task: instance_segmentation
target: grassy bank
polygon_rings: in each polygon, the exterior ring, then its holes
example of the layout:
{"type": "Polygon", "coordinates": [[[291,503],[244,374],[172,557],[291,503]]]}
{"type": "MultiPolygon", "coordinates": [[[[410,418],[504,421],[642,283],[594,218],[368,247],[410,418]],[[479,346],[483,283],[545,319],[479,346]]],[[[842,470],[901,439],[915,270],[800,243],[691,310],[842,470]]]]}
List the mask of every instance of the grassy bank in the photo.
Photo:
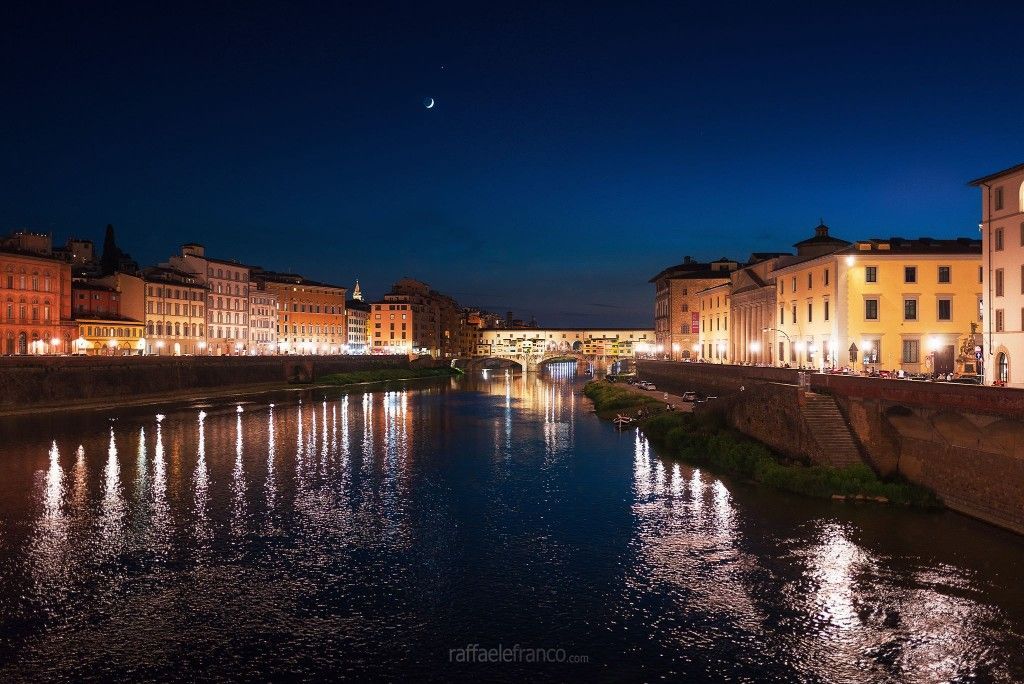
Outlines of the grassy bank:
{"type": "Polygon", "coordinates": [[[652,396],[643,394],[629,388],[605,382],[591,381],[584,386],[584,394],[593,401],[596,410],[599,416],[605,418],[611,418],[620,413],[634,415],[638,409],[645,408],[651,409],[664,407],[664,402],[660,401],[652,396]]]}
{"type": "MultiPolygon", "coordinates": [[[[816,498],[846,497],[881,498],[894,503],[929,508],[940,507],[940,503],[929,491],[908,483],[881,481],[867,465],[858,465],[840,469],[785,461],[762,444],[730,429],[722,415],[712,412],[695,414],[687,413],[663,412],[640,422],[641,429],[660,452],[712,470],[786,491],[816,498]]],[[[624,395],[633,392],[606,383],[592,382],[585,387],[584,393],[594,401],[599,414],[608,412],[612,406],[629,401],[624,395]]],[[[657,404],[662,403],[648,397],[633,395],[657,404]]]]}
{"type": "Polygon", "coordinates": [[[445,366],[438,368],[426,368],[404,369],[398,368],[367,370],[336,373],[323,376],[317,379],[317,383],[336,385],[347,385],[363,383],[393,381],[427,378],[443,378],[463,374],[457,369],[445,366]]]}

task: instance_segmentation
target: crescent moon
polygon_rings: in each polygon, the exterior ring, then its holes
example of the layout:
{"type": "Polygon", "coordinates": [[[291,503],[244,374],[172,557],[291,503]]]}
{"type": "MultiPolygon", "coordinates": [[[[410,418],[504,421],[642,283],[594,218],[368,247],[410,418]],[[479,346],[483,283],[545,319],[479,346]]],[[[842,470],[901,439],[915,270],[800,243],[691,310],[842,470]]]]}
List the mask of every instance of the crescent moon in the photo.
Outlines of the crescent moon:
{"type": "Polygon", "coordinates": [[[430,97],[428,97],[424,99],[424,106],[428,109],[433,108],[435,104],[435,103],[434,99],[430,97]]]}

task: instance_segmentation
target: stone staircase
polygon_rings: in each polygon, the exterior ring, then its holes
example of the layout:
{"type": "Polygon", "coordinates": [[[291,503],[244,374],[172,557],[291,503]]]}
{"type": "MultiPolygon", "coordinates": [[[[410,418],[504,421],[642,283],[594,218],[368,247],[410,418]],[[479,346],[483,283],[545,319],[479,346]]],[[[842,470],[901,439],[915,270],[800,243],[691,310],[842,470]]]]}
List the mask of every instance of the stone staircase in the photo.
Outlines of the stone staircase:
{"type": "Polygon", "coordinates": [[[804,402],[801,408],[806,424],[815,438],[825,457],[829,460],[829,464],[837,468],[863,463],[859,450],[850,430],[833,397],[823,394],[807,393],[804,397],[804,402]]]}

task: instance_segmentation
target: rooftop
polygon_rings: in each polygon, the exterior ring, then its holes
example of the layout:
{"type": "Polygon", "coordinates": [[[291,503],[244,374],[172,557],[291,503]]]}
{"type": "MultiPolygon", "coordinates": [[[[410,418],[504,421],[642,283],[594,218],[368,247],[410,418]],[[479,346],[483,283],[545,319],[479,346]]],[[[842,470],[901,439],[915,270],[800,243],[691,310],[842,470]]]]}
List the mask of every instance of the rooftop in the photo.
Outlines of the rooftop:
{"type": "Polygon", "coordinates": [[[1022,163],[994,173],[972,180],[968,182],[968,186],[978,186],[986,183],[989,181],[1024,170],[1024,163],[1022,163]]]}

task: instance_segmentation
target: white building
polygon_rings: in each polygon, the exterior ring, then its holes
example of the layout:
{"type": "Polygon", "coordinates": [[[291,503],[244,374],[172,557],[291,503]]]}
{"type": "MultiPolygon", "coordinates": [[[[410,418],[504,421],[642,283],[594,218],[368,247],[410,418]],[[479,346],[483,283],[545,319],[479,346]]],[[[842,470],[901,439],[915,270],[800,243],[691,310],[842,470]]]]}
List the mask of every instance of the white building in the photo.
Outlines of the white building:
{"type": "Polygon", "coordinates": [[[982,311],[984,339],[982,347],[985,382],[991,384],[998,381],[1011,386],[1024,387],[1024,163],[974,180],[970,184],[980,188],[982,201],[983,275],[982,311]]]}
{"type": "Polygon", "coordinates": [[[170,259],[170,266],[197,275],[209,288],[207,307],[207,350],[210,355],[247,354],[249,343],[249,300],[250,268],[236,262],[205,257],[205,248],[201,244],[191,243],[182,246],[182,254],[170,259]]]}

